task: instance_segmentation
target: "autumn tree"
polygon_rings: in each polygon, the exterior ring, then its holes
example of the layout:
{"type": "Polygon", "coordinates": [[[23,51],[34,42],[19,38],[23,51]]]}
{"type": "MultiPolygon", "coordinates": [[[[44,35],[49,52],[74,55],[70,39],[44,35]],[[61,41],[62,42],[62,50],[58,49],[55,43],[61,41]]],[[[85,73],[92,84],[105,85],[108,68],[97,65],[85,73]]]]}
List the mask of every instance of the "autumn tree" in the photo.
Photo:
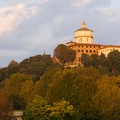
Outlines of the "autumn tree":
{"type": "Polygon", "coordinates": [[[4,94],[0,93],[0,120],[7,120],[7,118],[9,111],[12,107],[12,103],[9,101],[8,97],[4,94]]]}

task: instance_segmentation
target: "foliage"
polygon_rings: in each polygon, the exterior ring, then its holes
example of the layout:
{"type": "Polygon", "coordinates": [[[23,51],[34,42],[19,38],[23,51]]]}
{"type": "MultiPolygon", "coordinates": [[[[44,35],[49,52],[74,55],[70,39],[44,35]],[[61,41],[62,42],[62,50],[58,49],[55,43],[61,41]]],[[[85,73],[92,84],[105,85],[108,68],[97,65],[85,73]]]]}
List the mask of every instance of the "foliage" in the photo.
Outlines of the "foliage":
{"type": "Polygon", "coordinates": [[[54,105],[49,105],[48,103],[43,97],[39,96],[35,96],[34,100],[28,105],[25,111],[24,118],[24,120],[72,120],[72,117],[74,113],[74,109],[73,105],[70,105],[70,102],[66,101],[67,100],[62,100],[58,102],[54,103],[52,104],[54,105]]]}
{"type": "Polygon", "coordinates": [[[78,118],[85,119],[86,113],[88,116],[86,117],[90,118],[93,117],[96,111],[92,102],[92,97],[95,93],[97,89],[96,82],[97,79],[99,75],[99,72],[93,68],[84,68],[78,67],[78,68],[67,70],[58,70],[53,72],[51,71],[43,76],[38,83],[36,83],[34,92],[34,94],[36,90],[38,95],[41,95],[41,92],[44,91],[44,97],[51,103],[58,101],[62,98],[69,101],[74,105],[76,109],[76,113],[74,114],[78,115],[78,118]],[[51,76],[51,77],[48,76],[52,75],[51,76]],[[92,74],[93,76],[90,75],[92,74]]]}
{"type": "Polygon", "coordinates": [[[116,50],[113,51],[109,53],[107,59],[104,54],[102,54],[99,56],[95,54],[94,54],[90,56],[86,54],[82,54],[81,59],[82,63],[84,67],[89,67],[91,66],[98,69],[102,74],[115,75],[119,75],[120,73],[120,52],[116,50]]]}
{"type": "Polygon", "coordinates": [[[71,120],[75,118],[73,118],[74,112],[74,106],[69,104],[71,103],[70,102],[65,100],[61,100],[61,101],[53,103],[53,105],[49,107],[48,107],[47,111],[49,111],[49,119],[52,120],[71,120]]]}
{"type": "Polygon", "coordinates": [[[53,62],[53,61],[50,55],[37,55],[35,56],[34,56],[24,60],[19,64],[20,68],[20,72],[22,73],[26,73],[32,76],[32,77],[35,82],[39,80],[40,76],[44,75],[43,74],[51,69],[53,69],[55,67],[59,67],[59,65],[53,62]]]}
{"type": "Polygon", "coordinates": [[[35,82],[39,80],[39,79],[43,74],[51,69],[55,68],[56,67],[62,67],[58,64],[53,62],[53,60],[50,55],[43,54],[45,55],[40,55],[32,56],[28,58],[25,59],[19,63],[18,63],[13,60],[11,61],[7,67],[3,68],[0,69],[0,82],[5,80],[6,79],[10,78],[10,76],[14,74],[20,72],[18,73],[29,74],[35,82]]]}
{"type": "Polygon", "coordinates": [[[11,95],[10,94],[9,99],[12,103],[13,105],[13,109],[20,110],[24,110],[26,108],[26,104],[24,98],[18,95],[11,95]]]}
{"type": "Polygon", "coordinates": [[[32,89],[31,90],[32,84],[32,80],[30,76],[26,74],[23,74],[18,73],[14,74],[10,77],[11,78],[5,81],[5,85],[3,89],[2,88],[2,93],[7,95],[10,100],[12,101],[13,105],[14,108],[19,109],[24,109],[25,107],[25,101],[27,105],[27,103],[29,99],[30,92],[33,92],[31,91],[32,89]],[[25,86],[26,84],[26,88],[25,86]]]}
{"type": "Polygon", "coordinates": [[[12,106],[12,105],[9,100],[5,94],[0,94],[0,120],[7,120],[7,116],[10,108],[11,110],[12,106]]]}
{"type": "Polygon", "coordinates": [[[118,70],[120,73],[120,52],[116,50],[113,51],[108,54],[108,56],[106,62],[105,61],[107,69],[113,74],[115,74],[118,70]]]}
{"type": "Polygon", "coordinates": [[[120,103],[120,89],[117,83],[120,83],[120,76],[118,77],[114,77],[102,76],[102,78],[101,79],[97,81],[98,89],[98,90],[95,95],[94,94],[93,100],[96,106],[96,107],[99,111],[102,116],[102,120],[119,120],[120,118],[120,111],[119,113],[120,107],[119,109],[120,103]]]}
{"type": "Polygon", "coordinates": [[[36,96],[32,102],[33,103],[30,103],[27,107],[25,111],[24,118],[24,120],[48,120],[48,116],[47,109],[49,107],[47,101],[43,98],[39,96],[36,96]]]}
{"type": "Polygon", "coordinates": [[[61,64],[65,64],[67,61],[69,63],[74,61],[74,60],[76,56],[76,55],[75,51],[69,48],[65,45],[63,44],[59,44],[54,50],[54,58],[57,58],[61,64]]]}
{"type": "Polygon", "coordinates": [[[5,71],[6,75],[5,73],[5,78],[8,78],[13,74],[17,73],[19,70],[19,64],[13,60],[9,63],[9,64],[7,68],[6,69],[6,73],[5,71]]]}

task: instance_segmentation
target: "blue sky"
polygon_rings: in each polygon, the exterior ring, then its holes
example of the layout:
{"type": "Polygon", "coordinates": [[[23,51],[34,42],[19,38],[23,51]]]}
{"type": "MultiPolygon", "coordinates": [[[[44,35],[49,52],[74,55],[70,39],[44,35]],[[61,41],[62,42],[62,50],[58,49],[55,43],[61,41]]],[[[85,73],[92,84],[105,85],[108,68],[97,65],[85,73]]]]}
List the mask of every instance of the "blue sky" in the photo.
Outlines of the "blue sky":
{"type": "Polygon", "coordinates": [[[74,41],[74,31],[80,28],[83,20],[84,20],[88,28],[94,30],[94,43],[105,44],[111,44],[120,45],[120,32],[119,34],[120,28],[120,0],[0,0],[0,57],[0,67],[4,67],[8,65],[12,59],[19,62],[28,57],[40,54],[43,54],[45,49],[46,54],[50,54],[53,55],[53,51],[56,46],[61,43],[65,43],[70,41],[74,41]]]}

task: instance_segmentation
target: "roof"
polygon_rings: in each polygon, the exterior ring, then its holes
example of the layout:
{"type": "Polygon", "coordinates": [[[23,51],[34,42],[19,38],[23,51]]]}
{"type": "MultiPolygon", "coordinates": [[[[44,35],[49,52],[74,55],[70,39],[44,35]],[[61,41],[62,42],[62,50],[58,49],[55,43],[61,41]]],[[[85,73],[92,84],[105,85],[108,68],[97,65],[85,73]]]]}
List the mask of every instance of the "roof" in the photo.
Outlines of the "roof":
{"type": "Polygon", "coordinates": [[[70,41],[70,42],[65,43],[67,44],[71,43],[75,43],[77,42],[70,41]]]}
{"type": "Polygon", "coordinates": [[[105,45],[105,46],[99,49],[100,50],[108,48],[120,48],[120,46],[118,45],[105,45]]]}
{"type": "Polygon", "coordinates": [[[81,25],[81,26],[82,27],[74,32],[81,31],[89,31],[93,32],[93,31],[87,28],[86,29],[86,25],[84,21],[83,22],[81,25]]]}
{"type": "Polygon", "coordinates": [[[93,32],[93,31],[87,28],[81,28],[79,29],[74,32],[81,31],[89,31],[93,32]]]}

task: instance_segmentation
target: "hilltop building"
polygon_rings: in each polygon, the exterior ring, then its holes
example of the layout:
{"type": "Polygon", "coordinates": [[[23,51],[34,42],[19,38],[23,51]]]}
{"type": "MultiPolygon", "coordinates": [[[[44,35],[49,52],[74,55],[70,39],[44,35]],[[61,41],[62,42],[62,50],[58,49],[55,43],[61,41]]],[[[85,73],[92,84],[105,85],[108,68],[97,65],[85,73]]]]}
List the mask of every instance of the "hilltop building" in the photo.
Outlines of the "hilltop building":
{"type": "Polygon", "coordinates": [[[74,41],[71,41],[65,44],[68,46],[68,47],[76,51],[76,57],[73,63],[73,65],[77,65],[81,64],[80,59],[81,59],[81,55],[84,53],[89,55],[96,54],[101,55],[102,53],[105,54],[106,58],[110,52],[114,50],[116,50],[120,51],[120,46],[110,45],[104,45],[98,44],[94,44],[94,36],[93,31],[87,28],[85,22],[83,21],[82,25],[81,23],[81,28],[75,31],[74,34],[74,41]]]}

